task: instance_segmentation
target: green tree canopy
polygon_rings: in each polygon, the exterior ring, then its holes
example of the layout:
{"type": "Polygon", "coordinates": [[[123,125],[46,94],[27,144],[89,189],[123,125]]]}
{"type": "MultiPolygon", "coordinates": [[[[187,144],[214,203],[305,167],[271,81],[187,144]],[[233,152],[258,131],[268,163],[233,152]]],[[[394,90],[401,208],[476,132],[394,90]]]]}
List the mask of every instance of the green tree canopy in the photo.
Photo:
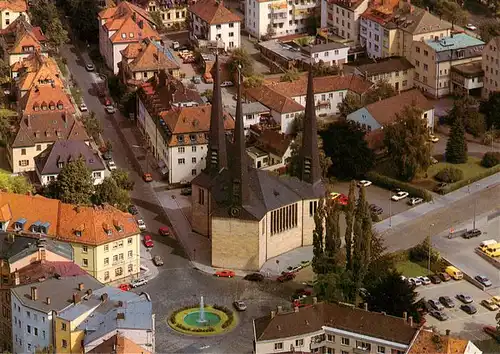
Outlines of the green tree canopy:
{"type": "Polygon", "coordinates": [[[422,112],[413,105],[404,107],[402,111],[398,114],[395,122],[384,127],[385,132],[384,143],[388,150],[388,155],[397,174],[400,178],[406,181],[411,181],[419,171],[426,171],[430,164],[430,147],[428,143],[428,132],[426,120],[421,118],[422,112]]]}
{"type": "Polygon", "coordinates": [[[338,105],[339,112],[342,117],[347,117],[351,113],[367,105],[375,102],[381,100],[389,98],[397,94],[396,90],[388,83],[385,81],[378,81],[369,91],[365,93],[363,97],[357,95],[352,93],[347,93],[343,100],[338,105]]]}
{"type": "Polygon", "coordinates": [[[241,48],[237,48],[232,51],[231,56],[228,63],[228,67],[229,71],[233,74],[237,73],[238,66],[241,66],[241,74],[246,77],[252,76],[254,73],[253,60],[249,53],[245,49],[241,48]]]}
{"type": "Polygon", "coordinates": [[[83,123],[86,131],[94,140],[94,141],[98,142],[100,134],[102,134],[103,130],[103,129],[95,113],[96,112],[90,112],[90,114],[83,117],[83,123]]]}
{"type": "Polygon", "coordinates": [[[494,19],[495,20],[486,20],[482,21],[478,27],[479,27],[479,33],[482,41],[486,43],[488,43],[492,38],[500,35],[500,23],[498,20],[494,19]]]}
{"type": "Polygon", "coordinates": [[[442,18],[454,24],[461,25],[466,25],[468,17],[468,13],[456,2],[452,0],[437,0],[435,8],[436,13],[442,18]]]}
{"type": "Polygon", "coordinates": [[[118,187],[125,190],[129,191],[133,190],[135,182],[134,181],[130,179],[129,172],[125,170],[121,169],[116,169],[111,172],[111,176],[115,181],[118,187]]]}
{"type": "Polygon", "coordinates": [[[2,191],[20,194],[27,194],[33,192],[33,187],[30,182],[26,177],[21,175],[17,176],[12,175],[6,171],[0,170],[0,191],[2,191]]]}
{"type": "Polygon", "coordinates": [[[373,151],[369,148],[367,143],[364,138],[365,132],[353,124],[345,121],[331,123],[326,130],[320,132],[323,142],[323,148],[326,155],[331,158],[332,164],[330,171],[332,174],[341,179],[350,179],[360,177],[370,170],[374,165],[375,157],[373,151]]]}
{"type": "Polygon", "coordinates": [[[129,195],[127,191],[119,187],[117,183],[114,178],[110,177],[106,177],[101,184],[97,185],[95,189],[95,193],[93,197],[94,204],[102,205],[106,203],[118,208],[123,211],[126,211],[128,206],[130,205],[130,199],[129,195]]]}
{"type": "Polygon", "coordinates": [[[45,33],[46,33],[48,41],[56,51],[63,44],[68,42],[68,33],[64,28],[59,18],[60,17],[54,17],[50,22],[45,33]]]}
{"type": "Polygon", "coordinates": [[[493,127],[496,129],[500,129],[500,92],[495,92],[490,94],[489,98],[486,100],[481,102],[480,106],[480,110],[484,115],[486,121],[487,129],[491,129],[493,127]]]}
{"type": "Polygon", "coordinates": [[[452,108],[448,113],[447,121],[449,125],[453,125],[454,121],[457,119],[461,119],[464,124],[465,131],[476,137],[482,136],[486,129],[486,124],[484,116],[479,112],[478,108],[479,104],[473,97],[466,95],[462,95],[454,100],[454,104],[452,108]]]}
{"type": "Polygon", "coordinates": [[[446,145],[446,154],[445,152],[446,161],[455,164],[459,164],[467,162],[468,156],[468,149],[467,142],[465,136],[465,131],[462,120],[461,118],[457,118],[453,124],[451,129],[449,138],[446,145]]]}
{"type": "Polygon", "coordinates": [[[45,195],[63,201],[61,202],[78,205],[87,205],[91,204],[91,198],[94,192],[93,180],[91,171],[87,167],[85,162],[82,158],[71,162],[64,165],[59,174],[57,180],[52,181],[47,187],[45,195]]]}
{"type": "Polygon", "coordinates": [[[250,88],[261,87],[264,81],[264,77],[261,75],[253,75],[251,76],[246,78],[243,84],[245,88],[250,88]]]}
{"type": "Polygon", "coordinates": [[[300,73],[296,68],[291,68],[291,69],[286,71],[285,74],[280,77],[280,81],[283,82],[291,82],[295,81],[299,79],[301,74],[300,73]]]}
{"type": "MultiPolygon", "coordinates": [[[[288,172],[293,176],[301,178],[300,151],[302,143],[302,133],[300,132],[293,141],[291,145],[291,154],[287,161],[288,167],[288,172]]],[[[327,177],[329,169],[332,165],[332,161],[325,153],[323,149],[323,141],[319,135],[318,138],[318,143],[320,164],[321,172],[323,177],[327,177]]]]}
{"type": "Polygon", "coordinates": [[[348,92],[341,102],[339,102],[337,107],[341,116],[345,118],[350,114],[363,107],[363,103],[359,96],[356,94],[349,92],[348,92]]]}
{"type": "Polygon", "coordinates": [[[57,0],[58,6],[62,6],[65,12],[70,18],[69,23],[72,29],[73,33],[77,35],[81,40],[90,42],[97,43],[99,36],[99,32],[98,21],[92,21],[88,19],[98,18],[97,17],[99,10],[97,1],[93,0],[57,0]]]}

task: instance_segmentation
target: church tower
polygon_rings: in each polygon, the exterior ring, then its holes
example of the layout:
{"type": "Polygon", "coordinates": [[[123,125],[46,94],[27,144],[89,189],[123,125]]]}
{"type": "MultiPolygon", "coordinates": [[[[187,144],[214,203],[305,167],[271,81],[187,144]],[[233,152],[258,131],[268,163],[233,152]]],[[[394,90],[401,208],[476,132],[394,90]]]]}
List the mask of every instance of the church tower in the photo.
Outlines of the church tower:
{"type": "Polygon", "coordinates": [[[206,171],[209,175],[213,176],[219,173],[222,168],[228,168],[228,162],[226,144],[226,138],[224,126],[224,122],[220,76],[220,68],[218,55],[216,55],[215,68],[215,76],[214,80],[212,104],[211,110],[210,125],[208,148],[206,167],[206,171]]]}
{"type": "Polygon", "coordinates": [[[309,69],[305,114],[303,121],[302,144],[300,153],[301,171],[301,178],[303,181],[313,185],[321,181],[321,176],[319,159],[319,155],[317,131],[317,122],[315,110],[315,106],[313,82],[312,64],[309,69]]]}

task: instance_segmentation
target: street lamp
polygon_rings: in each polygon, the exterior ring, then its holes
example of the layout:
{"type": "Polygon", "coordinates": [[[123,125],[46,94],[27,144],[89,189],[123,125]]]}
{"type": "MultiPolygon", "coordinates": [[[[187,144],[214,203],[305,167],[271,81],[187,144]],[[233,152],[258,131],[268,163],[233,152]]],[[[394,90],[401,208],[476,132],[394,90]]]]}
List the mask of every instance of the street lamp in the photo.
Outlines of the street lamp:
{"type": "Polygon", "coordinates": [[[429,225],[429,231],[428,235],[429,239],[428,250],[428,274],[430,274],[431,255],[431,229],[435,224],[434,225],[433,223],[429,225]]]}
{"type": "MultiPolygon", "coordinates": [[[[476,227],[476,213],[477,201],[477,197],[474,201],[474,206],[473,223],[473,229],[477,228],[476,227]]],[[[478,187],[479,189],[480,185],[481,184],[477,183],[475,185],[477,189],[478,187]]]]}
{"type": "Polygon", "coordinates": [[[389,197],[390,195],[389,202],[389,227],[392,227],[392,192],[393,191],[389,190],[389,197]]]}

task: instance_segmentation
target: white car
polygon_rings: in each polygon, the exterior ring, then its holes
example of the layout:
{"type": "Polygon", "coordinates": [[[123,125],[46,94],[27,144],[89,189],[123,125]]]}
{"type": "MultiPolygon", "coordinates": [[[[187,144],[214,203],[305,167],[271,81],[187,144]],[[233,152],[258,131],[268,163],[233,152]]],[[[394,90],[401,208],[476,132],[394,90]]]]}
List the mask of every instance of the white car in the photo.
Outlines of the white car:
{"type": "Polygon", "coordinates": [[[139,279],[132,280],[130,283],[130,285],[132,288],[136,288],[143,285],[146,285],[148,281],[147,280],[143,278],[139,278],[139,279]]]}
{"type": "Polygon", "coordinates": [[[409,278],[409,280],[408,280],[410,284],[415,286],[416,287],[421,286],[422,284],[421,280],[418,278],[409,278]]]}
{"type": "Polygon", "coordinates": [[[358,182],[358,187],[367,187],[371,185],[373,183],[370,181],[366,180],[362,180],[358,182]]]}
{"type": "Polygon", "coordinates": [[[229,87],[234,85],[232,81],[223,81],[220,86],[223,87],[229,87]]]}
{"type": "Polygon", "coordinates": [[[439,141],[439,137],[436,136],[432,134],[430,134],[429,137],[429,141],[435,143],[437,143],[439,141]]]}
{"type": "Polygon", "coordinates": [[[79,110],[82,112],[84,112],[88,111],[88,109],[85,103],[81,103],[79,106],[79,110]]]}
{"type": "Polygon", "coordinates": [[[146,230],[146,226],[145,222],[141,219],[137,219],[137,223],[140,230],[142,231],[146,230]]]}
{"type": "Polygon", "coordinates": [[[406,198],[407,196],[408,198],[409,193],[404,191],[399,191],[391,197],[391,200],[396,201],[398,201],[406,198]]]}
{"type": "Polygon", "coordinates": [[[465,26],[468,30],[475,31],[477,30],[477,27],[472,24],[468,24],[465,26]]]}
{"type": "Polygon", "coordinates": [[[240,300],[236,300],[238,301],[234,301],[233,306],[239,311],[245,311],[247,309],[247,305],[242,301],[240,300]]]}
{"type": "Polygon", "coordinates": [[[116,170],[117,168],[117,167],[114,161],[112,160],[108,160],[107,162],[107,166],[110,171],[116,170]]]}
{"type": "Polygon", "coordinates": [[[418,278],[421,282],[423,285],[427,285],[431,284],[431,280],[426,276],[419,276],[418,278]]]}
{"type": "Polygon", "coordinates": [[[86,64],[86,70],[90,72],[95,70],[95,68],[93,64],[89,63],[90,64],[86,64]]]}
{"type": "Polygon", "coordinates": [[[108,114],[114,114],[116,112],[116,108],[115,110],[114,106],[110,105],[106,105],[108,106],[105,106],[105,109],[108,114]]]}
{"type": "Polygon", "coordinates": [[[413,206],[417,205],[423,202],[423,198],[413,197],[409,199],[408,204],[408,205],[413,206]]]}

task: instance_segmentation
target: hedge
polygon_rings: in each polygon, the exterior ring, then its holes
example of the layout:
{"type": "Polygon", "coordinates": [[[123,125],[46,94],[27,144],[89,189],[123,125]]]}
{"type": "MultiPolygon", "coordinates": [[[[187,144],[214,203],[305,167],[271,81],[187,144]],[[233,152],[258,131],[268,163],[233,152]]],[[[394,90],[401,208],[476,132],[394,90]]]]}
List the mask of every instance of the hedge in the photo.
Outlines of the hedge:
{"type": "Polygon", "coordinates": [[[433,177],[437,180],[441,182],[450,183],[455,183],[463,179],[464,175],[463,171],[455,167],[446,167],[437,172],[436,175],[433,177]]]}
{"type": "Polygon", "coordinates": [[[468,185],[482,179],[490,176],[496,173],[500,172],[500,164],[499,164],[479,174],[478,174],[471,178],[462,180],[452,184],[449,184],[441,189],[439,193],[442,194],[446,194],[451,192],[468,185]]]}
{"type": "Polygon", "coordinates": [[[399,188],[408,192],[410,195],[422,198],[427,202],[432,200],[432,194],[427,190],[422,188],[416,187],[408,183],[404,182],[382,175],[372,171],[366,174],[365,177],[375,184],[383,188],[390,189],[399,188]]]}
{"type": "Polygon", "coordinates": [[[482,166],[488,168],[494,167],[500,163],[500,152],[486,152],[483,156],[481,163],[482,166]]]}

